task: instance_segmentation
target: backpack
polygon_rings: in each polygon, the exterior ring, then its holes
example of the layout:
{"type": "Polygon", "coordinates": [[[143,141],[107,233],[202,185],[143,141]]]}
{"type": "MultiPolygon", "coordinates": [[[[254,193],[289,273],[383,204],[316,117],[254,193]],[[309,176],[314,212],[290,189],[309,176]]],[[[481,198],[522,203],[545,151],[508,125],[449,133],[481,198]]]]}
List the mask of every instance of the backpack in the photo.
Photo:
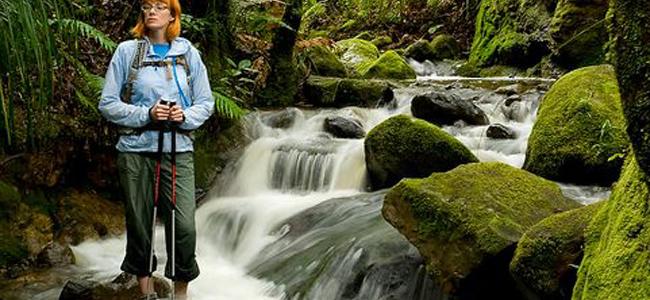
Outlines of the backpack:
{"type": "MultiPolygon", "coordinates": [[[[122,101],[128,104],[130,104],[132,93],[132,88],[138,72],[140,68],[149,66],[162,67],[171,67],[172,62],[171,60],[161,61],[153,61],[145,62],[144,59],[146,57],[149,46],[148,40],[142,39],[137,40],[137,47],[131,63],[130,69],[126,84],[122,90],[121,97],[122,101]]],[[[135,135],[147,130],[160,130],[159,126],[155,126],[155,124],[150,124],[140,128],[135,128],[120,126],[119,131],[118,129],[120,135],[135,135]]],[[[190,69],[184,54],[175,58],[175,64],[183,66],[186,72],[187,84],[191,90],[191,74],[190,69]]],[[[178,133],[186,133],[185,130],[178,129],[178,133]]],[[[179,91],[182,93],[179,86],[179,91]]]]}

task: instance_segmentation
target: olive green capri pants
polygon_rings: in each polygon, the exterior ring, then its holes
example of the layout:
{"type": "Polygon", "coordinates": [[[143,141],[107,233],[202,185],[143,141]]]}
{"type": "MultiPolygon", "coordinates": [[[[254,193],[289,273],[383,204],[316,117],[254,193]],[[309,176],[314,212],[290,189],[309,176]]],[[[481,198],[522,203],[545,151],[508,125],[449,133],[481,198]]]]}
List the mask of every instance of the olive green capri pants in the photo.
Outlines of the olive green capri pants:
{"type": "MultiPolygon", "coordinates": [[[[196,240],[195,217],[195,191],[193,152],[176,153],[176,196],[175,235],[176,239],[175,258],[175,277],[171,276],[171,155],[167,153],[163,155],[161,167],[160,194],[158,205],[158,216],[164,222],[166,247],[168,257],[165,269],[165,276],[175,281],[189,282],[199,276],[199,270],[195,257],[196,240]]],[[[149,276],[149,259],[151,243],[151,237],[156,160],[156,153],[133,153],[119,152],[118,157],[118,165],[121,184],[125,194],[125,210],[127,234],[126,254],[120,270],[139,276],[149,276]]],[[[154,272],[156,267],[156,258],[154,254],[154,272]]]]}

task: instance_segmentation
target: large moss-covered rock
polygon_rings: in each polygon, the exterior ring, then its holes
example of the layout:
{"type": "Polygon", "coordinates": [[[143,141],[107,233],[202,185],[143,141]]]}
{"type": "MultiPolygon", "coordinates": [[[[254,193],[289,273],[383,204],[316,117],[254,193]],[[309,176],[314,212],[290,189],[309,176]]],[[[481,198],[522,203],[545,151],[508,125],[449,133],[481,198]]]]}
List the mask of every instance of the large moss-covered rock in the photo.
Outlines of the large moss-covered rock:
{"type": "Polygon", "coordinates": [[[578,274],[578,279],[573,291],[573,300],[607,299],[624,299],[635,300],[650,299],[650,252],[649,248],[650,240],[650,212],[647,207],[650,197],[649,178],[643,172],[638,165],[634,156],[630,155],[610,198],[594,217],[586,232],[586,244],[583,258],[578,274]]]}
{"type": "Polygon", "coordinates": [[[369,132],[365,141],[365,155],[367,167],[373,188],[378,189],[392,186],[404,177],[427,177],[433,172],[438,172],[450,170],[461,164],[479,161],[476,157],[459,141],[438,127],[425,121],[409,117],[405,115],[401,115],[390,118],[378,125],[369,132]]]}
{"type": "Polygon", "coordinates": [[[576,277],[577,269],[571,265],[579,265],[582,257],[585,237],[585,230],[594,216],[605,202],[603,201],[597,203],[551,216],[541,221],[525,232],[518,244],[510,268],[513,275],[523,288],[529,299],[570,299],[576,277]]]}
{"type": "Polygon", "coordinates": [[[435,55],[436,59],[452,59],[458,57],[460,53],[460,46],[458,42],[451,36],[446,34],[442,34],[437,36],[432,40],[430,44],[433,51],[435,55]]]}
{"type": "Polygon", "coordinates": [[[613,68],[607,65],[600,65],[576,70],[560,78],[551,88],[544,97],[538,112],[538,117],[529,138],[524,169],[549,179],[567,182],[607,185],[617,179],[622,163],[622,154],[629,144],[625,131],[625,125],[617,83],[613,68]]]}
{"type": "Polygon", "coordinates": [[[317,46],[311,47],[305,50],[311,69],[311,73],[317,75],[325,76],[342,77],[346,77],[347,75],[345,67],[341,61],[327,48],[318,44],[317,46]]]}
{"type": "Polygon", "coordinates": [[[538,63],[543,56],[549,53],[547,29],[552,13],[542,1],[534,0],[482,0],[476,20],[475,32],[470,55],[470,62],[480,67],[489,65],[500,64],[522,67],[529,67],[538,63]]]}
{"type": "Polygon", "coordinates": [[[392,90],[392,85],[386,81],[378,80],[345,79],[314,76],[310,76],[304,86],[304,91],[307,101],[321,107],[339,107],[350,106],[375,107],[377,104],[386,103],[394,99],[394,94],[392,90]]]}
{"type": "Polygon", "coordinates": [[[608,35],[606,29],[606,25],[603,21],[607,11],[609,1],[605,0],[559,0],[550,25],[550,34],[552,38],[553,45],[553,49],[560,63],[567,67],[571,67],[591,65],[597,64],[602,62],[605,54],[604,45],[608,40],[608,35]]]}
{"type": "Polygon", "coordinates": [[[394,51],[391,50],[384,53],[370,65],[360,67],[358,70],[360,71],[363,78],[393,79],[416,79],[416,73],[401,56],[394,51]]]}
{"type": "Polygon", "coordinates": [[[445,173],[434,173],[425,179],[405,179],[392,188],[386,196],[382,211],[383,217],[409,239],[426,259],[428,272],[445,292],[457,296],[461,299],[521,299],[509,275],[508,266],[516,244],[525,231],[544,218],[556,213],[578,207],[577,203],[564,197],[557,184],[503,163],[490,162],[463,165],[445,173]]]}
{"type": "Polygon", "coordinates": [[[335,52],[339,57],[341,61],[346,67],[350,75],[359,76],[362,74],[361,69],[367,69],[369,65],[373,63],[379,56],[379,51],[375,45],[368,41],[359,39],[349,39],[345,40],[337,41],[335,52]]]}

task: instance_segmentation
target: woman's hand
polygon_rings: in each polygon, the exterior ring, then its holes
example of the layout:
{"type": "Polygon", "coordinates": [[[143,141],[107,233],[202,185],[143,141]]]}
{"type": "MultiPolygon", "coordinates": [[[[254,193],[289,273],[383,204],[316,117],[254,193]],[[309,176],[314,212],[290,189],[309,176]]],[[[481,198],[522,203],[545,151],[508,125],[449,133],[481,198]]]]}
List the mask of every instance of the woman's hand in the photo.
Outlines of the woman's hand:
{"type": "Polygon", "coordinates": [[[170,117],[170,106],[161,104],[160,99],[150,110],[150,116],[152,120],[159,121],[168,120],[170,117]]]}
{"type": "Polygon", "coordinates": [[[170,120],[175,122],[182,123],[184,120],[184,114],[183,110],[180,105],[175,105],[171,107],[170,114],[170,120]]]}

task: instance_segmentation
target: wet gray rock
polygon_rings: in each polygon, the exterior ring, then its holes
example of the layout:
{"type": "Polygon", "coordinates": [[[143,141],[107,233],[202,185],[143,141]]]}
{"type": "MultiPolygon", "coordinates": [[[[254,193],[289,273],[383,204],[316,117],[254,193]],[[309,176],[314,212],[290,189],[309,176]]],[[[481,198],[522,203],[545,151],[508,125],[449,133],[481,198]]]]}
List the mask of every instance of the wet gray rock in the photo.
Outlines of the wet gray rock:
{"type": "Polygon", "coordinates": [[[411,103],[411,111],[414,116],[440,126],[445,125],[453,125],[456,121],[461,120],[470,125],[489,125],[489,119],[485,113],[477,106],[469,100],[462,99],[454,94],[444,94],[436,92],[431,92],[414,97],[411,103]]]}
{"type": "Polygon", "coordinates": [[[275,112],[264,114],[261,117],[262,121],[267,125],[273,128],[277,128],[286,129],[291,127],[294,123],[296,118],[300,113],[299,109],[291,107],[293,108],[287,108],[283,110],[275,112]]]}
{"type": "MultiPolygon", "coordinates": [[[[59,300],[86,300],[131,299],[138,299],[141,295],[136,276],[125,273],[121,273],[111,283],[100,283],[95,281],[83,279],[70,279],[65,285],[59,297],[59,300]]],[[[153,277],[155,291],[161,297],[167,296],[171,292],[171,287],[166,281],[159,277],[153,277]]]]}
{"type": "Polygon", "coordinates": [[[487,137],[495,139],[515,139],[517,136],[515,131],[508,127],[504,125],[497,123],[496,123],[489,126],[486,133],[487,137]]]}
{"type": "Polygon", "coordinates": [[[61,244],[57,242],[51,242],[44,247],[44,248],[38,255],[36,259],[36,264],[40,267],[54,267],[63,266],[75,263],[75,258],[73,253],[69,246],[61,244]]]}
{"type": "Polygon", "coordinates": [[[324,121],[324,127],[325,131],[331,133],[335,137],[339,138],[358,139],[362,138],[366,135],[362,125],[359,121],[355,119],[351,119],[339,116],[328,116],[324,121]]]}

